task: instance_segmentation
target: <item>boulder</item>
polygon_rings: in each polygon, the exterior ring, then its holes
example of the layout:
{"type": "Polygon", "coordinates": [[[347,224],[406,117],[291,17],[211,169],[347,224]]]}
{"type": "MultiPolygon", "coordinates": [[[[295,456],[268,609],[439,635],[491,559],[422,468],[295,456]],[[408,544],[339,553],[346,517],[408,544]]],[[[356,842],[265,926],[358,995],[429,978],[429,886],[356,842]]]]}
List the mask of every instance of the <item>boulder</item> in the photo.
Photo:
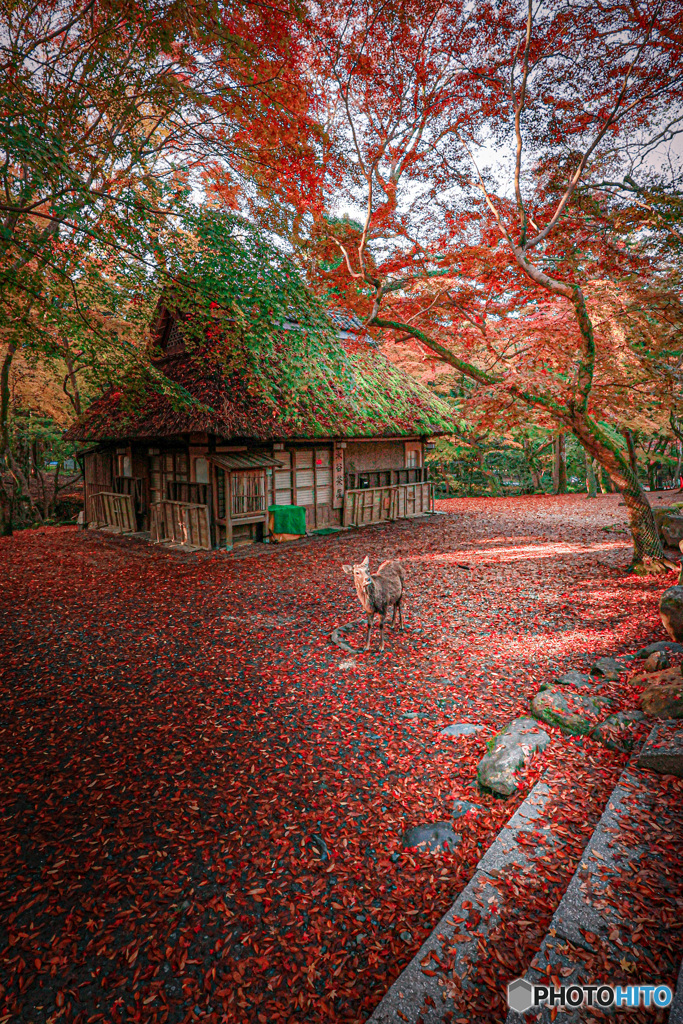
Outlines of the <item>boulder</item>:
{"type": "Polygon", "coordinates": [[[590,669],[591,674],[604,678],[609,681],[618,681],[621,675],[628,671],[628,666],[610,657],[600,657],[590,669]]]}
{"type": "Polygon", "coordinates": [[[574,669],[571,669],[555,680],[556,685],[571,687],[578,689],[592,689],[596,681],[589,676],[574,669]]]}
{"type": "Polygon", "coordinates": [[[453,830],[451,822],[437,822],[415,826],[403,834],[403,847],[408,848],[417,848],[419,852],[434,852],[444,849],[453,849],[461,842],[461,836],[453,830]]]}
{"type": "Polygon", "coordinates": [[[488,743],[488,752],[479,764],[477,774],[479,784],[503,796],[512,795],[517,788],[516,770],[524,765],[531,754],[538,750],[544,750],[550,742],[550,737],[533,718],[526,716],[513,721],[488,743]]]}
{"type": "Polygon", "coordinates": [[[654,651],[644,660],[643,669],[649,673],[663,670],[670,667],[670,661],[665,651],[654,651]]]}
{"type": "Polygon", "coordinates": [[[662,622],[668,634],[673,640],[678,642],[683,641],[683,586],[675,585],[664,591],[660,598],[659,609],[662,622]]]}
{"type": "Polygon", "coordinates": [[[635,733],[642,727],[641,723],[645,721],[645,716],[642,711],[634,709],[620,712],[609,716],[592,730],[590,734],[592,738],[602,743],[610,749],[628,753],[633,747],[635,740],[635,733]]]}
{"type": "Polygon", "coordinates": [[[558,727],[564,732],[574,735],[588,735],[601,719],[610,703],[607,699],[593,695],[591,696],[566,689],[553,687],[541,691],[532,699],[531,706],[532,715],[550,725],[558,727]]]}
{"type": "Polygon", "coordinates": [[[674,666],[655,672],[643,672],[633,676],[630,680],[631,685],[641,685],[647,687],[669,685],[683,682],[683,675],[680,666],[674,666]]]}
{"type": "Polygon", "coordinates": [[[667,652],[668,654],[683,653],[683,644],[670,641],[658,641],[648,645],[637,652],[636,657],[640,659],[645,659],[651,654],[658,651],[667,652]]]}
{"type": "Polygon", "coordinates": [[[683,680],[682,682],[661,686],[649,686],[640,697],[641,707],[647,716],[665,719],[674,719],[683,718],[683,680]]]}
{"type": "Polygon", "coordinates": [[[479,731],[486,728],[483,724],[463,723],[454,723],[441,731],[440,736],[447,736],[456,737],[472,735],[479,731]]]}
{"type": "Polygon", "coordinates": [[[683,516],[673,514],[669,514],[663,518],[660,529],[661,536],[669,547],[678,547],[681,540],[683,540],[683,516]]]}
{"type": "Polygon", "coordinates": [[[678,722],[665,721],[655,725],[638,758],[638,767],[655,771],[665,774],[671,774],[683,778],[683,726],[678,722]]]}

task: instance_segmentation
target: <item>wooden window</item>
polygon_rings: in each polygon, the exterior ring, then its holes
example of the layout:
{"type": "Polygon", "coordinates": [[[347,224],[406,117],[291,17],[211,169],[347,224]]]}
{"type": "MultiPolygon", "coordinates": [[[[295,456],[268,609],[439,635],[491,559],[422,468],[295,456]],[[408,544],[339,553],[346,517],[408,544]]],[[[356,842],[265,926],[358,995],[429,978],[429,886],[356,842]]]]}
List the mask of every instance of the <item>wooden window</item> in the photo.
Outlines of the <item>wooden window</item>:
{"type": "Polygon", "coordinates": [[[421,467],[421,444],[418,442],[407,442],[405,446],[405,467],[408,469],[413,469],[421,467]]]}
{"type": "Polygon", "coordinates": [[[282,464],[280,469],[276,468],[273,475],[274,483],[274,504],[279,505],[292,505],[292,486],[291,453],[283,451],[275,453],[274,457],[282,464]]]}
{"type": "Polygon", "coordinates": [[[315,473],[316,505],[332,505],[332,452],[328,449],[317,449],[315,452],[315,473]]]}
{"type": "Polygon", "coordinates": [[[119,452],[117,454],[117,471],[116,476],[120,477],[131,478],[132,476],[132,460],[130,452],[123,453],[119,452]]]}
{"type": "Polygon", "coordinates": [[[161,464],[162,460],[160,455],[154,455],[150,457],[150,495],[152,503],[156,503],[162,500],[163,496],[162,475],[161,464]]]}
{"type": "Polygon", "coordinates": [[[187,452],[167,452],[162,455],[156,455],[150,456],[150,476],[155,478],[151,482],[151,490],[157,490],[157,482],[159,483],[160,499],[176,500],[169,493],[169,484],[180,483],[189,483],[189,459],[187,452]]]}
{"type": "Polygon", "coordinates": [[[167,311],[164,315],[164,318],[160,332],[160,345],[167,355],[175,355],[184,353],[185,349],[185,339],[184,334],[176,319],[172,317],[167,311]]]}
{"type": "Polygon", "coordinates": [[[232,517],[248,516],[265,510],[265,474],[262,469],[239,472],[233,472],[231,477],[232,487],[232,517]]]}
{"type": "Polygon", "coordinates": [[[195,482],[198,483],[208,484],[209,480],[209,467],[207,459],[203,457],[199,457],[194,459],[194,466],[195,482]]]}
{"type": "Polygon", "coordinates": [[[296,502],[298,506],[312,506],[315,504],[314,497],[314,478],[313,451],[309,450],[297,450],[295,454],[295,460],[296,470],[295,474],[296,480],[296,502]]]}

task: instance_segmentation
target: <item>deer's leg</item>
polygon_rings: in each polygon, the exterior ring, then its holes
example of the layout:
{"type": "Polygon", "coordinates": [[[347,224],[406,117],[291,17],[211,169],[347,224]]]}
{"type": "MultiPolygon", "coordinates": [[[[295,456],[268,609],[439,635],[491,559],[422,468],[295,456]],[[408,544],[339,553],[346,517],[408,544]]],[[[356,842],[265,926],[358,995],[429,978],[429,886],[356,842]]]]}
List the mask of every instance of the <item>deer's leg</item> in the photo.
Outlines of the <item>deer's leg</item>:
{"type": "Polygon", "coordinates": [[[387,613],[385,612],[381,614],[380,621],[380,639],[381,637],[380,646],[380,651],[384,651],[384,630],[387,617],[387,613]]]}
{"type": "Polygon", "coordinates": [[[373,615],[368,613],[367,618],[367,625],[366,640],[365,651],[368,651],[370,648],[370,638],[373,622],[373,615]]]}
{"type": "Polygon", "coordinates": [[[401,604],[401,600],[398,600],[396,608],[397,606],[399,617],[399,626],[401,633],[403,630],[403,624],[401,604]]]}

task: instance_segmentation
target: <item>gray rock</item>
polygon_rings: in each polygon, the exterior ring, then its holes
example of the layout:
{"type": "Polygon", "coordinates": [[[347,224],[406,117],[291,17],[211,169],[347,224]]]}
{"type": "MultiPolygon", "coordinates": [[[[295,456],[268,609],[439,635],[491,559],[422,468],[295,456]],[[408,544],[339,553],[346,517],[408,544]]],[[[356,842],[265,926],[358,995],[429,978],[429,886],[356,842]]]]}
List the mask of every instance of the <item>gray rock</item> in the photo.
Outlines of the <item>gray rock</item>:
{"type": "Polygon", "coordinates": [[[571,669],[555,680],[557,685],[572,687],[580,689],[592,688],[595,684],[595,680],[588,675],[577,670],[571,669]]]}
{"type": "Polygon", "coordinates": [[[675,585],[664,591],[660,598],[659,607],[660,614],[663,625],[672,640],[679,642],[683,640],[683,586],[675,585]]]}
{"type": "Polygon", "coordinates": [[[454,819],[462,817],[469,813],[476,814],[480,812],[484,809],[481,805],[476,804],[466,800],[455,800],[453,805],[452,814],[454,819]]]}
{"type": "Polygon", "coordinates": [[[656,672],[670,667],[670,661],[665,651],[655,651],[646,658],[642,667],[645,672],[656,672]]]}
{"type": "Polygon", "coordinates": [[[461,835],[455,833],[450,822],[436,822],[413,827],[406,832],[403,837],[403,847],[408,848],[416,848],[421,852],[429,851],[434,852],[447,848],[452,850],[461,842],[461,835]]]}
{"type": "Polygon", "coordinates": [[[408,931],[401,931],[400,936],[403,942],[408,943],[412,942],[413,938],[412,934],[408,931]]]}
{"type": "Polygon", "coordinates": [[[512,795],[517,788],[516,770],[524,765],[530,755],[538,750],[544,750],[550,742],[550,737],[532,718],[525,716],[513,721],[488,743],[488,752],[478,765],[477,777],[480,785],[504,796],[512,795]]]}
{"type": "Polygon", "coordinates": [[[605,698],[590,696],[570,690],[557,688],[550,688],[541,691],[532,699],[531,708],[533,716],[552,726],[558,727],[564,732],[574,735],[587,735],[598,724],[610,702],[605,698]]]}
{"type": "Polygon", "coordinates": [[[678,547],[681,540],[683,540],[683,516],[670,513],[663,517],[660,527],[661,534],[666,544],[672,547],[678,547]]]}
{"type": "Polygon", "coordinates": [[[664,774],[671,774],[683,778],[683,724],[679,721],[664,721],[657,724],[652,730],[638,758],[638,767],[655,771],[664,774]]]}
{"type": "Polygon", "coordinates": [[[593,729],[590,735],[594,739],[604,744],[607,748],[623,752],[629,752],[633,747],[635,740],[634,734],[645,719],[644,713],[636,709],[634,710],[622,711],[609,716],[601,723],[593,729]]]}
{"type": "Polygon", "coordinates": [[[455,736],[455,737],[472,735],[479,731],[486,728],[483,724],[461,723],[454,723],[441,731],[440,736],[455,736]]]}
{"type": "Polygon", "coordinates": [[[621,675],[628,671],[628,666],[610,657],[600,657],[590,669],[591,674],[599,676],[611,681],[618,681],[621,675]]]}
{"type": "Polygon", "coordinates": [[[646,658],[652,653],[661,651],[670,654],[683,653],[683,644],[670,641],[658,641],[648,645],[637,652],[636,657],[642,659],[646,658]]]}

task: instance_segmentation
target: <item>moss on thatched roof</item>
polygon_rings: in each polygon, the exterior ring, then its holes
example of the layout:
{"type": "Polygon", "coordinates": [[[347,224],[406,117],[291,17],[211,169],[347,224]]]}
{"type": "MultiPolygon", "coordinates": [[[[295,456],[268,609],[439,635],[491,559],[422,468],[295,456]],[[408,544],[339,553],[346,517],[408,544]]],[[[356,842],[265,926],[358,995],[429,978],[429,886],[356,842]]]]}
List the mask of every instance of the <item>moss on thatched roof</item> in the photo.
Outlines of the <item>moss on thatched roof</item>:
{"type": "Polygon", "coordinates": [[[257,365],[246,361],[230,366],[210,351],[167,357],[155,363],[127,386],[104,395],[68,432],[69,439],[80,442],[150,438],[198,432],[213,433],[227,439],[268,442],[295,438],[411,436],[452,432],[452,414],[447,403],[423,384],[389,362],[367,338],[355,336],[339,342],[339,360],[304,361],[282,341],[282,345],[257,365]],[[284,379],[291,378],[291,360],[300,361],[298,391],[293,395],[281,386],[284,379]],[[285,359],[290,373],[282,373],[285,359]]]}

